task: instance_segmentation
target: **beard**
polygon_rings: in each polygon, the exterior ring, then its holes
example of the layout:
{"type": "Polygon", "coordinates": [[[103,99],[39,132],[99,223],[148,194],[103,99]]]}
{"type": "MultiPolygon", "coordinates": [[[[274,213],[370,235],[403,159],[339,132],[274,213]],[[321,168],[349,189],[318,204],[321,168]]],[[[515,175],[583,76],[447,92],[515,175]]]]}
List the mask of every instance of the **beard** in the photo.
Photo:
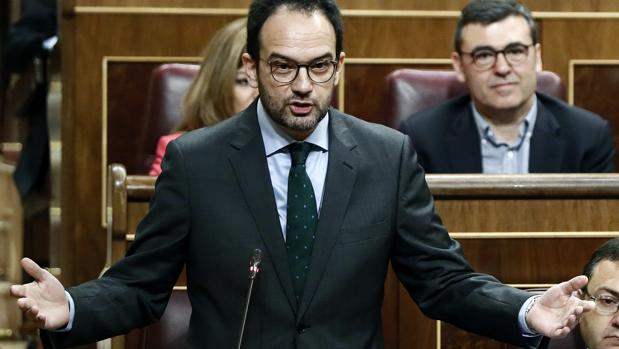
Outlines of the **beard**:
{"type": "Polygon", "coordinates": [[[293,92],[290,96],[283,98],[279,96],[272,96],[266,88],[259,81],[258,85],[259,95],[265,109],[273,121],[286,129],[297,131],[312,131],[316,126],[326,115],[331,100],[332,90],[324,100],[320,100],[313,98],[305,97],[297,95],[293,92]],[[290,106],[293,102],[308,103],[312,105],[312,109],[308,114],[302,115],[296,115],[292,113],[290,106]]]}

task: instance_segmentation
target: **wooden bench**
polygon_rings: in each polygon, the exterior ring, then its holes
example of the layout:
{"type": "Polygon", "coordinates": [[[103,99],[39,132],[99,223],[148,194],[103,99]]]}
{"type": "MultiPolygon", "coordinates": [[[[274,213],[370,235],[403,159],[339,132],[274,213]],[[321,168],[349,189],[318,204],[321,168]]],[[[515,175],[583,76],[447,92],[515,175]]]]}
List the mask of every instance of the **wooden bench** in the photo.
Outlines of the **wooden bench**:
{"type": "MultiPolygon", "coordinates": [[[[477,271],[490,273],[504,282],[523,289],[546,287],[579,274],[594,249],[608,239],[619,235],[619,174],[476,175],[427,175],[427,181],[435,197],[437,209],[452,237],[459,240],[469,261],[477,271]]],[[[386,279],[383,318],[386,348],[416,349],[433,348],[509,348],[509,346],[465,332],[445,323],[424,317],[391,271],[386,279]]],[[[127,176],[122,165],[113,164],[109,168],[108,242],[110,263],[121,258],[134,237],[136,225],[148,209],[148,202],[153,193],[155,178],[144,176],[127,176]]]]}
{"type": "MultiPolygon", "coordinates": [[[[461,243],[466,256],[476,270],[494,275],[503,282],[523,289],[546,287],[580,274],[584,265],[595,248],[605,241],[619,235],[619,174],[556,174],[526,175],[428,175],[427,180],[436,201],[436,207],[451,235],[461,243]]],[[[393,348],[509,348],[507,345],[469,334],[450,325],[425,318],[392,273],[388,278],[385,297],[387,309],[382,312],[390,316],[385,325],[393,348]]]]}
{"type": "Polygon", "coordinates": [[[106,267],[108,267],[114,262],[120,259],[124,256],[128,246],[134,238],[137,225],[147,212],[150,200],[154,192],[154,188],[156,177],[141,175],[137,175],[127,176],[124,166],[119,164],[112,164],[108,166],[106,208],[107,250],[106,267]]]}
{"type": "MultiPolygon", "coordinates": [[[[23,219],[21,201],[14,184],[13,177],[14,166],[4,163],[0,156],[0,341],[19,338],[21,334],[22,317],[13,297],[9,296],[9,285],[21,283],[22,273],[19,261],[23,256],[23,219]]],[[[5,344],[0,343],[0,348],[5,344]]]]}

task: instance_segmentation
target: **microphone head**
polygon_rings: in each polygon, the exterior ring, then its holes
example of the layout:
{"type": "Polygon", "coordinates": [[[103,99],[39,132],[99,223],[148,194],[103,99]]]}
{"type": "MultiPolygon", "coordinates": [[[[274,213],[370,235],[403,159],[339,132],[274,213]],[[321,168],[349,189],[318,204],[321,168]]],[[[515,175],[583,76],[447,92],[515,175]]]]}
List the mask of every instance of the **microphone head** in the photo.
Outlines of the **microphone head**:
{"type": "Polygon", "coordinates": [[[257,263],[258,265],[261,261],[262,255],[262,251],[259,249],[255,249],[252,258],[252,264],[257,263]]]}
{"type": "Polygon", "coordinates": [[[250,265],[249,269],[250,277],[251,278],[253,279],[259,271],[262,255],[262,251],[259,249],[255,249],[250,261],[250,265]]]}

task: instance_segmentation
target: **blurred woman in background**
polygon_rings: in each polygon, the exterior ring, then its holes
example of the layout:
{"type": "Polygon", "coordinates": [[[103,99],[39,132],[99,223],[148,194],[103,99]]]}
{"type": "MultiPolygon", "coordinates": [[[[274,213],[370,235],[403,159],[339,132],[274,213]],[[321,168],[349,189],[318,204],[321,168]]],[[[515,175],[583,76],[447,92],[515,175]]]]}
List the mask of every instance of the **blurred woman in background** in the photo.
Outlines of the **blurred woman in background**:
{"type": "Polygon", "coordinates": [[[181,107],[182,117],[181,123],[177,126],[173,133],[161,137],[158,142],[156,152],[156,157],[151,166],[149,174],[155,176],[161,174],[161,164],[167,144],[185,132],[206,126],[211,126],[245,109],[258,95],[258,90],[249,85],[248,79],[242,66],[241,55],[246,51],[246,18],[241,18],[228,24],[216,33],[204,51],[199,74],[193,81],[183,99],[181,107]]]}

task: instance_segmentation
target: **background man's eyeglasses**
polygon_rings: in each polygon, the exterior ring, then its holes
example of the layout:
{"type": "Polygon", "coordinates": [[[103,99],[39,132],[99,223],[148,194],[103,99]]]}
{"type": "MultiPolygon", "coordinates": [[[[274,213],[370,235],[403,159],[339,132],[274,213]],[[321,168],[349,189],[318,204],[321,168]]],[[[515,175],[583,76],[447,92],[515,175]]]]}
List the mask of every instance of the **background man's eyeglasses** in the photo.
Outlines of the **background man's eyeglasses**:
{"type": "Polygon", "coordinates": [[[590,295],[586,292],[586,293],[595,303],[595,312],[601,315],[607,316],[616,314],[619,309],[619,301],[616,297],[609,295],[602,295],[594,297],[590,295]]]}
{"type": "Polygon", "coordinates": [[[318,60],[307,64],[299,64],[293,61],[279,59],[276,59],[266,62],[270,67],[271,74],[274,80],[281,83],[291,83],[297,78],[300,69],[304,67],[310,80],[316,83],[324,83],[328,81],[333,77],[336,70],[338,62],[333,60],[325,59],[318,60]]]}
{"type": "Polygon", "coordinates": [[[526,45],[518,43],[507,45],[503,50],[495,50],[491,48],[482,48],[469,52],[462,51],[459,53],[468,55],[472,58],[473,64],[477,69],[483,70],[488,69],[493,66],[496,62],[498,54],[503,54],[508,63],[513,65],[517,65],[524,62],[528,58],[529,48],[535,44],[526,45]]]}

